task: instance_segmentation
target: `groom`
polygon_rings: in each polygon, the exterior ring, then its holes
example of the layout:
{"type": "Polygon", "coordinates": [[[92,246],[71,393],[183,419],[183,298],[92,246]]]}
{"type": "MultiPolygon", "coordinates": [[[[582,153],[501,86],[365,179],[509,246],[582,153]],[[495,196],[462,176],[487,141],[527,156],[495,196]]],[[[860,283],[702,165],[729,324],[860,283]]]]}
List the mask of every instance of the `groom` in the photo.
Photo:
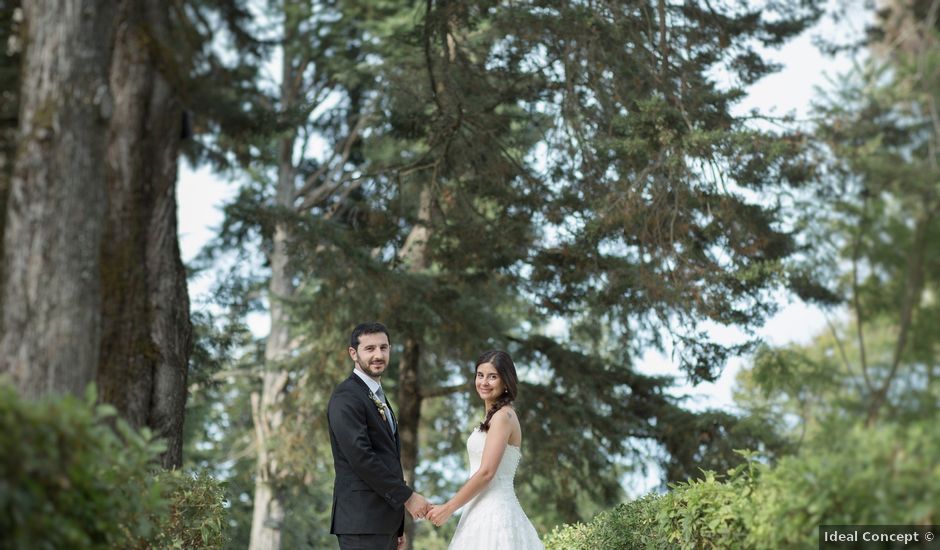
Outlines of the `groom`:
{"type": "Polygon", "coordinates": [[[348,352],[354,363],[353,373],[336,387],[330,399],[327,413],[335,473],[331,533],[337,535],[341,550],[395,550],[405,547],[404,524],[404,508],[415,518],[424,517],[430,505],[426,499],[405,484],[400,459],[400,444],[395,417],[381,387],[381,377],[387,368],[390,354],[388,330],[382,323],[372,322],[358,325],[352,332],[348,352]]]}

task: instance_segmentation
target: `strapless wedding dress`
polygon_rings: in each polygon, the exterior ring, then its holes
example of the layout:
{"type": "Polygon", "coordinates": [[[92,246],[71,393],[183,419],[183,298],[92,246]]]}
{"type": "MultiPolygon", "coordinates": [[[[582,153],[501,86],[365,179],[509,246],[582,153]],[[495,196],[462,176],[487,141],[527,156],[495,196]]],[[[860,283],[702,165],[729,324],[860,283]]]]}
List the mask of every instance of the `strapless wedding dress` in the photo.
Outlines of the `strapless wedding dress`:
{"type": "MultiPolygon", "coordinates": [[[[449,550],[544,550],[543,546],[532,524],[523,511],[514,490],[514,477],[521,458],[521,449],[508,444],[495,475],[488,486],[464,506],[455,534],[449,546],[449,550]]],[[[471,473],[476,472],[481,464],[486,434],[476,428],[468,439],[467,444],[471,473]]]]}

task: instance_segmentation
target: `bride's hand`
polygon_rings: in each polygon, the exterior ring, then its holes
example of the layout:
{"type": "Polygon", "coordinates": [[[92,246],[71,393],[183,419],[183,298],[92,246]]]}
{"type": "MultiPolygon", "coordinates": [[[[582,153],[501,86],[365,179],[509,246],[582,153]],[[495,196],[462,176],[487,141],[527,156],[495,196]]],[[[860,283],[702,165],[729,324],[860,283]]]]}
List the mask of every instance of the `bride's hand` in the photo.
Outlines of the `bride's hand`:
{"type": "Polygon", "coordinates": [[[432,506],[430,510],[426,515],[426,519],[432,522],[435,526],[439,527],[445,523],[452,516],[453,512],[450,508],[449,503],[445,504],[432,506]]]}

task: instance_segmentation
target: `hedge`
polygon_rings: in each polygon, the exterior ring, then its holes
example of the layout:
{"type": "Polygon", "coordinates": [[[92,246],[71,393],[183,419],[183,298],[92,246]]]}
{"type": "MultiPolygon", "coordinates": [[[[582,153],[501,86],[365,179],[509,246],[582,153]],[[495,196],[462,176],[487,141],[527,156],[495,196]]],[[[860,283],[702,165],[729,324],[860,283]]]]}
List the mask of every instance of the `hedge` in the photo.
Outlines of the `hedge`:
{"type": "Polygon", "coordinates": [[[842,434],[834,434],[825,442],[769,467],[749,455],[749,462],[721,476],[706,471],[702,479],[676,484],[664,495],[651,494],[598,515],[591,522],[558,527],[546,537],[546,550],[582,550],[643,548],[722,549],[767,549],[816,547],[818,524],[936,524],[940,507],[940,438],[935,427],[926,421],[912,426],[883,426],[873,429],[853,428],[842,434]]]}

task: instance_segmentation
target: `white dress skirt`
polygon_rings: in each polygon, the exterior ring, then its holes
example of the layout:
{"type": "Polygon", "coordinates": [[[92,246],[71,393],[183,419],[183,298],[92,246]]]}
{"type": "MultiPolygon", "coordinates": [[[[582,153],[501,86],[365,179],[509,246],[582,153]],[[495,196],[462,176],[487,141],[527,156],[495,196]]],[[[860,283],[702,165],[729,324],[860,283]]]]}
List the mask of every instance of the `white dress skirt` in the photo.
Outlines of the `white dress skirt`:
{"type": "MultiPolygon", "coordinates": [[[[522,509],[514,490],[514,477],[521,458],[521,448],[508,444],[495,475],[488,486],[465,505],[448,550],[545,550],[534,527],[522,509]]],[[[476,428],[468,439],[467,444],[471,472],[476,472],[481,464],[486,434],[476,428]]]]}

